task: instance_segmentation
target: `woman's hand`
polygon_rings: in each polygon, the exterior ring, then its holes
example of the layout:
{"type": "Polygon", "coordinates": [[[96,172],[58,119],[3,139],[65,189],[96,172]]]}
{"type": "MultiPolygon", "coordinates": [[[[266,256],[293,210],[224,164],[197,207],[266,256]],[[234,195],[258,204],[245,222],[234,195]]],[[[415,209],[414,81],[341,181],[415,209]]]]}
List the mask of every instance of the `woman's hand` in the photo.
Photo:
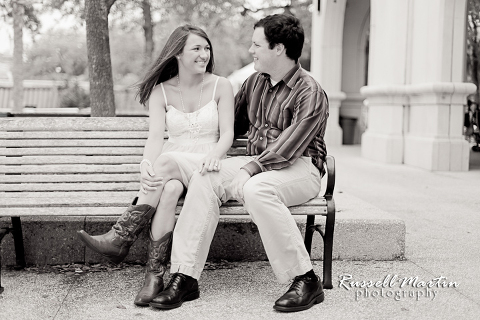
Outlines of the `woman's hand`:
{"type": "Polygon", "coordinates": [[[207,155],[206,157],[201,160],[200,164],[198,169],[201,175],[204,175],[206,171],[207,172],[215,171],[219,171],[221,167],[221,162],[220,157],[207,155]]]}
{"type": "Polygon", "coordinates": [[[142,162],[140,167],[141,173],[141,179],[140,181],[141,185],[140,190],[145,194],[149,193],[147,192],[149,191],[153,191],[157,190],[157,186],[161,186],[163,183],[163,178],[161,177],[156,177],[155,174],[154,170],[150,163],[151,162],[142,162]]]}

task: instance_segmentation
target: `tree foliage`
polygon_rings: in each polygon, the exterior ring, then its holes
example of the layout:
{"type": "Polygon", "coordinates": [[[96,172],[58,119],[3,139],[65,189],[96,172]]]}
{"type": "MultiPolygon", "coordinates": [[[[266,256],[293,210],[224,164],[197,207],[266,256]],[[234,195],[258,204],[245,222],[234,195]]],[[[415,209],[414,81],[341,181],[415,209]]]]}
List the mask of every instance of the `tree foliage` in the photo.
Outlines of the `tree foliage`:
{"type": "MultiPolygon", "coordinates": [[[[97,2],[105,2],[109,9],[104,18],[108,21],[108,29],[106,35],[109,41],[113,80],[117,84],[131,85],[143,75],[151,60],[158,55],[171,32],[179,25],[188,23],[200,26],[206,31],[212,41],[216,62],[215,73],[225,76],[253,61],[248,51],[250,46],[254,23],[259,19],[269,14],[286,12],[296,15],[305,27],[306,39],[303,54],[300,61],[305,68],[309,70],[311,21],[311,0],[264,0],[255,2],[257,6],[252,6],[250,1],[238,0],[99,0],[97,2]]],[[[70,31],[48,31],[38,37],[33,47],[26,53],[28,68],[28,77],[50,79],[92,76],[92,71],[87,69],[87,42],[79,38],[84,34],[70,31]]],[[[59,10],[64,16],[74,16],[82,29],[85,25],[86,12],[85,5],[86,0],[42,0],[43,5],[39,13],[59,10]]],[[[92,96],[92,103],[96,100],[92,96]]]]}
{"type": "MultiPolygon", "coordinates": [[[[30,30],[33,34],[37,34],[41,26],[40,21],[38,17],[39,11],[39,7],[34,7],[33,2],[23,1],[22,5],[24,9],[23,23],[24,27],[30,30]]],[[[12,0],[0,0],[0,18],[7,22],[7,23],[11,23],[13,18],[13,11],[12,0]]]]}
{"type": "Polygon", "coordinates": [[[26,64],[28,67],[25,71],[25,77],[28,79],[68,79],[72,77],[78,77],[82,75],[86,75],[88,71],[88,64],[87,57],[86,42],[84,34],[79,32],[64,30],[54,32],[49,30],[40,37],[35,43],[34,48],[26,51],[26,64]]]}

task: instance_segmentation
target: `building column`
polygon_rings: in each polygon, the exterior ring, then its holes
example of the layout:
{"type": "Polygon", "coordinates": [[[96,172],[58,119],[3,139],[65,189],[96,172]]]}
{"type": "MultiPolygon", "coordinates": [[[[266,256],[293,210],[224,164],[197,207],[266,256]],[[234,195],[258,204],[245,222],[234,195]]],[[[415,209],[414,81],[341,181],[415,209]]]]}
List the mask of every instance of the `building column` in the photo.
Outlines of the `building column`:
{"type": "Polygon", "coordinates": [[[412,2],[412,16],[410,81],[407,90],[410,100],[410,109],[408,117],[408,129],[405,135],[405,156],[404,163],[410,165],[434,171],[468,171],[469,155],[469,146],[463,135],[463,107],[466,103],[466,96],[475,91],[475,85],[465,82],[465,62],[466,56],[465,49],[466,27],[466,0],[425,0],[412,2]]]}
{"type": "Polygon", "coordinates": [[[372,0],[371,5],[368,86],[361,88],[360,92],[367,98],[365,102],[368,107],[367,129],[362,136],[361,148],[363,157],[370,159],[387,163],[403,163],[403,139],[405,111],[407,103],[407,98],[405,88],[408,57],[407,53],[409,1],[401,0],[372,0]],[[394,29],[394,37],[392,33],[394,29]]]}
{"type": "Polygon", "coordinates": [[[325,141],[327,146],[338,146],[342,144],[342,130],[339,124],[339,110],[341,102],[345,98],[345,94],[341,90],[342,60],[342,52],[343,32],[346,0],[322,0],[324,1],[314,2],[314,6],[312,16],[312,33],[311,56],[311,74],[320,84],[326,92],[329,98],[330,113],[326,128],[325,141]]]}
{"type": "Polygon", "coordinates": [[[443,83],[426,83],[407,86],[407,92],[410,97],[409,128],[405,138],[405,156],[404,163],[429,170],[436,171],[468,171],[470,146],[463,136],[464,106],[467,95],[475,91],[476,87],[473,83],[460,83],[447,82],[443,83]]]}
{"type": "Polygon", "coordinates": [[[381,162],[399,164],[403,163],[404,125],[405,108],[408,103],[406,92],[406,87],[403,85],[378,85],[376,86],[369,86],[361,88],[362,95],[366,97],[365,103],[368,108],[367,123],[367,129],[362,136],[361,149],[363,157],[381,162]]]}

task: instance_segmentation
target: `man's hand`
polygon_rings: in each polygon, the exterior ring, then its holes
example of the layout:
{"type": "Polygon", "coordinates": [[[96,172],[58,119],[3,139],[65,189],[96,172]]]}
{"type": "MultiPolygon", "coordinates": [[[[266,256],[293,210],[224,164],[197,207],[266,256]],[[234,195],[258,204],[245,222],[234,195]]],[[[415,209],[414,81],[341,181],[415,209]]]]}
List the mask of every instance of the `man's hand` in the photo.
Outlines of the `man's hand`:
{"type": "Polygon", "coordinates": [[[232,198],[243,204],[244,204],[244,199],[243,188],[245,184],[251,177],[249,173],[245,170],[241,169],[234,178],[228,187],[230,191],[232,198]]]}

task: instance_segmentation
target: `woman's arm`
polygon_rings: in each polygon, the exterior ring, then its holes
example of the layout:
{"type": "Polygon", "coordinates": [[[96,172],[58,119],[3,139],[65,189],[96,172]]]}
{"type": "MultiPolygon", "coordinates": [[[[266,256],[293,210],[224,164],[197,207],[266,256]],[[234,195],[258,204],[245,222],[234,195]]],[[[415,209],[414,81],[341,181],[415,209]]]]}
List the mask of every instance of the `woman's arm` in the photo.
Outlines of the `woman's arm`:
{"type": "Polygon", "coordinates": [[[221,164],[219,160],[225,155],[233,143],[234,133],[234,104],[233,89],[229,80],[223,77],[220,77],[217,88],[218,104],[220,138],[215,147],[205,158],[202,164],[204,166],[201,170],[202,175],[206,171],[219,171],[221,164]],[[218,163],[217,167],[214,166],[218,163]]]}
{"type": "Polygon", "coordinates": [[[143,192],[150,191],[154,191],[156,186],[161,185],[161,177],[155,177],[155,173],[153,169],[153,164],[161,153],[164,141],[165,125],[165,103],[160,86],[157,86],[152,92],[148,102],[149,112],[149,131],[143,154],[143,159],[140,166],[141,176],[141,187],[143,192]]]}

